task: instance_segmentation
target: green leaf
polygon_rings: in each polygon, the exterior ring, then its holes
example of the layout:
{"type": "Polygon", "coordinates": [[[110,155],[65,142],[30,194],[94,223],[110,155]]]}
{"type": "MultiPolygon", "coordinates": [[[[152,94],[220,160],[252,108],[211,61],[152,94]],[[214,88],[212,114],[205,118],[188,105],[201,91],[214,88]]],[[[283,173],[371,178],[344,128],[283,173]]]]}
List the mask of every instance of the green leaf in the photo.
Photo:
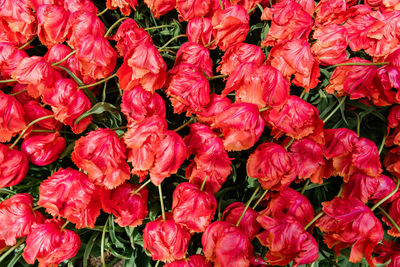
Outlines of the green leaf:
{"type": "Polygon", "coordinates": [[[21,257],[24,251],[22,248],[21,251],[20,251],[14,255],[14,256],[10,261],[7,266],[8,267],[13,267],[15,264],[21,257]]]}
{"type": "Polygon", "coordinates": [[[85,249],[83,257],[83,267],[87,267],[88,261],[89,256],[91,252],[96,239],[99,236],[100,232],[94,232],[88,242],[85,249]]]}
{"type": "Polygon", "coordinates": [[[120,118],[120,114],[117,108],[113,105],[109,103],[105,102],[100,102],[96,104],[90,109],[90,110],[84,113],[79,117],[75,120],[75,124],[79,123],[81,120],[89,116],[96,114],[101,114],[104,112],[108,112],[120,118]]]}
{"type": "Polygon", "coordinates": [[[123,243],[118,239],[115,233],[114,216],[112,216],[111,220],[110,218],[109,228],[109,232],[112,243],[118,248],[124,249],[123,248],[125,247],[123,243]]]}
{"type": "Polygon", "coordinates": [[[70,143],[62,153],[59,158],[62,159],[64,158],[71,153],[74,148],[75,144],[75,141],[74,141],[70,143]]]}

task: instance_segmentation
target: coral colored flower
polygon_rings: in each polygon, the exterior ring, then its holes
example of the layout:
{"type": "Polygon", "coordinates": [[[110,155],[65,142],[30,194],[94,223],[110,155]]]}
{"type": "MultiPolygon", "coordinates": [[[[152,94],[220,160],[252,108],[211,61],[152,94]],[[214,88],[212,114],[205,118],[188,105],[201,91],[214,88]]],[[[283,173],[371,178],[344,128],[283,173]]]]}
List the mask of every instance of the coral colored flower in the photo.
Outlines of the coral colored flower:
{"type": "Polygon", "coordinates": [[[98,12],[97,8],[91,0],[69,0],[67,1],[63,1],[64,7],[66,9],[70,12],[73,13],[77,11],[86,10],[84,11],[88,12],[92,13],[96,15],[98,12]]]}
{"type": "Polygon", "coordinates": [[[130,178],[130,170],[128,165],[126,162],[126,151],[125,146],[122,141],[120,141],[114,130],[100,128],[96,130],[89,132],[86,136],[82,137],[75,142],[74,150],[71,155],[71,158],[77,166],[87,172],[89,179],[95,184],[108,189],[112,189],[120,185],[130,178]]]}
{"type": "Polygon", "coordinates": [[[186,115],[189,116],[193,113],[199,112],[205,106],[210,102],[210,89],[208,81],[201,70],[193,65],[184,63],[174,67],[173,69],[169,71],[166,92],[170,99],[174,108],[174,112],[179,114],[186,111],[186,115]]]}
{"type": "Polygon", "coordinates": [[[4,241],[7,246],[12,246],[16,244],[16,239],[28,235],[31,231],[32,225],[43,222],[43,217],[41,213],[33,210],[33,197],[26,193],[22,194],[17,194],[10,197],[10,198],[0,202],[0,241],[4,241]]]}
{"type": "Polygon", "coordinates": [[[322,27],[324,28],[319,28],[314,31],[313,38],[317,40],[311,47],[311,51],[317,60],[322,64],[327,65],[331,65],[338,64],[345,61],[347,57],[346,51],[348,43],[347,40],[347,30],[342,26],[333,24],[322,27]]]}
{"type": "MultiPolygon", "coordinates": [[[[50,63],[55,63],[62,60],[63,59],[69,54],[72,52],[71,47],[70,49],[67,45],[61,44],[55,44],[57,45],[53,45],[47,52],[44,57],[45,60],[50,63]]],[[[59,64],[60,66],[68,68],[68,60],[59,64]]],[[[54,67],[57,68],[57,66],[54,67]]]]}
{"type": "Polygon", "coordinates": [[[12,78],[16,79],[19,83],[27,85],[28,94],[35,98],[45,94],[49,91],[52,90],[56,81],[61,78],[61,75],[51,67],[51,64],[45,61],[44,57],[35,56],[27,57],[22,59],[20,63],[15,70],[11,74],[12,78]]]}
{"type": "Polygon", "coordinates": [[[174,221],[188,229],[191,233],[204,232],[214,217],[217,206],[217,202],[214,196],[206,191],[201,191],[197,186],[187,182],[178,185],[174,191],[173,195],[172,212],[174,221]]]}
{"type": "MultiPolygon", "coordinates": [[[[360,200],[364,203],[367,203],[368,201],[372,201],[376,202],[382,199],[391,193],[395,188],[395,184],[393,180],[387,176],[381,175],[374,177],[369,176],[361,172],[357,172],[351,176],[348,183],[345,183],[342,185],[343,189],[341,197],[344,198],[354,197],[360,200]]],[[[393,197],[386,201],[390,202],[394,200],[393,197]]]]}
{"type": "Polygon", "coordinates": [[[26,122],[25,113],[23,107],[14,97],[3,93],[1,90],[0,93],[0,143],[8,142],[14,136],[25,128],[27,123],[26,122]]]}
{"type": "Polygon", "coordinates": [[[188,154],[196,154],[193,160],[186,169],[186,178],[188,178],[190,183],[195,184],[200,187],[205,179],[204,190],[215,194],[221,187],[231,172],[231,161],[223,145],[222,141],[208,126],[197,123],[190,125],[190,134],[184,138],[188,148],[188,154]]]}
{"type": "Polygon", "coordinates": [[[385,144],[387,146],[400,145],[400,129],[399,125],[400,121],[400,106],[396,105],[398,106],[393,106],[390,110],[388,116],[387,115],[388,125],[387,129],[388,135],[385,144]],[[390,129],[395,129],[390,133],[389,135],[390,129]]]}
{"type": "MultiPolygon", "coordinates": [[[[23,105],[23,109],[25,112],[27,118],[30,122],[42,117],[52,115],[54,113],[47,109],[43,108],[39,102],[30,100],[32,101],[29,101],[23,105]]],[[[62,124],[58,121],[53,118],[48,118],[50,119],[44,119],[33,125],[34,130],[35,129],[40,129],[57,130],[61,130],[62,126],[62,124]]]]}
{"type": "Polygon", "coordinates": [[[76,84],[73,80],[67,79],[61,79],[56,82],[54,91],[46,97],[45,95],[44,101],[50,105],[51,105],[53,111],[56,119],[66,125],[69,125],[74,133],[78,134],[84,131],[91,122],[92,116],[85,117],[77,123],[75,123],[76,119],[91,108],[91,104],[88,98],[83,91],[78,89],[76,84]]]}
{"type": "Polygon", "coordinates": [[[274,5],[270,8],[265,8],[261,16],[261,20],[271,20],[271,25],[269,29],[268,34],[266,38],[261,44],[264,46],[273,46],[277,44],[282,41],[296,39],[300,39],[307,40],[310,33],[313,25],[313,21],[311,16],[307,13],[297,1],[293,0],[286,0],[278,3],[274,5]]]}
{"type": "Polygon", "coordinates": [[[116,188],[111,190],[110,194],[102,198],[102,209],[108,213],[112,213],[116,217],[115,221],[122,227],[128,226],[135,227],[142,224],[148,213],[147,203],[148,195],[148,191],[146,188],[142,188],[139,192],[135,193],[134,194],[135,190],[139,189],[140,185],[136,184],[131,184],[125,181],[125,183],[116,188]]]}
{"type": "Polygon", "coordinates": [[[257,147],[254,153],[249,156],[247,163],[247,172],[248,176],[258,179],[259,182],[265,190],[280,190],[290,185],[291,182],[296,178],[297,172],[297,164],[293,157],[285,150],[285,148],[278,144],[272,143],[264,143],[257,147]]]}
{"type": "Polygon", "coordinates": [[[252,252],[252,247],[248,238],[242,230],[229,222],[221,221],[216,221],[208,226],[202,237],[203,252],[208,261],[213,262],[215,266],[227,267],[230,266],[249,266],[250,262],[249,259],[252,252]]]}
{"type": "Polygon", "coordinates": [[[50,47],[56,44],[64,42],[66,38],[68,31],[67,24],[68,26],[69,13],[64,7],[52,4],[46,4],[38,7],[36,14],[37,14],[38,26],[38,36],[41,43],[48,47],[50,47]]]}
{"type": "MultiPolygon", "coordinates": [[[[239,224],[237,227],[241,229],[246,235],[251,242],[259,232],[261,228],[260,224],[259,224],[256,219],[259,214],[250,207],[249,206],[241,219],[239,224]]],[[[235,202],[226,207],[222,215],[222,220],[229,222],[235,226],[243,212],[246,205],[240,202],[235,202]]]]}
{"type": "Polygon", "coordinates": [[[42,182],[39,188],[39,200],[37,204],[42,207],[46,208],[46,212],[50,213],[53,216],[60,216],[67,219],[69,221],[76,224],[77,229],[87,227],[93,228],[97,217],[100,215],[100,211],[101,203],[98,196],[96,187],[91,182],[85,174],[76,170],[69,168],[63,169],[61,168],[42,182]]]}
{"type": "Polygon", "coordinates": [[[345,22],[347,18],[347,12],[346,14],[347,6],[346,1],[340,0],[320,0],[315,8],[316,13],[315,18],[315,26],[320,27],[326,25],[332,25],[334,24],[339,25],[345,22]]]}
{"type": "Polygon", "coordinates": [[[113,40],[117,41],[116,48],[118,52],[119,56],[125,57],[127,55],[138,46],[142,44],[154,44],[150,36],[144,29],[140,28],[136,22],[132,19],[125,19],[119,27],[116,33],[112,38],[113,40]]]}
{"type": "Polygon", "coordinates": [[[210,95],[210,101],[208,105],[200,111],[201,112],[196,113],[198,121],[202,123],[210,124],[214,122],[216,115],[222,113],[222,112],[230,107],[232,103],[231,102],[228,97],[223,97],[214,93],[210,95]]]}
{"type": "Polygon", "coordinates": [[[15,44],[6,42],[0,42],[0,76],[4,79],[10,79],[11,75],[11,73],[15,70],[22,59],[28,57],[27,53],[25,51],[18,49],[15,44]]]}
{"type": "Polygon", "coordinates": [[[352,165],[357,169],[361,170],[366,174],[370,176],[376,177],[382,173],[380,158],[377,146],[374,142],[366,138],[361,137],[355,144],[355,148],[352,157],[352,165]]]}
{"type": "Polygon", "coordinates": [[[161,220],[163,219],[159,218],[155,221],[147,223],[143,231],[143,247],[150,251],[153,260],[159,260],[165,262],[171,262],[175,260],[179,260],[184,258],[187,250],[190,239],[190,234],[180,225],[176,223],[171,219],[161,220]]]}
{"type": "Polygon", "coordinates": [[[217,66],[217,71],[224,75],[228,75],[232,73],[241,63],[249,63],[247,62],[255,63],[259,65],[262,65],[265,58],[262,49],[258,46],[252,44],[242,43],[238,43],[231,46],[227,49],[222,57],[218,67],[217,66]]]}
{"type": "Polygon", "coordinates": [[[164,265],[166,267],[212,267],[211,263],[207,261],[205,257],[203,255],[199,255],[195,254],[197,255],[193,255],[187,258],[182,260],[178,260],[164,265]]]}
{"type": "Polygon", "coordinates": [[[129,16],[131,12],[131,6],[135,11],[136,9],[134,8],[138,5],[137,0],[107,0],[106,5],[108,9],[114,10],[118,8],[120,9],[121,13],[125,15],[125,16],[129,16]]]}
{"type": "Polygon", "coordinates": [[[355,263],[361,261],[364,255],[368,263],[373,267],[371,256],[374,248],[383,237],[384,235],[381,222],[376,218],[372,211],[359,200],[355,198],[342,199],[335,197],[332,201],[324,202],[322,204],[325,215],[318,220],[316,225],[324,234],[324,241],[330,249],[334,246],[334,250],[338,256],[340,251],[340,250],[347,247],[352,247],[351,250],[349,261],[355,263]]]}
{"type": "Polygon", "coordinates": [[[258,4],[263,1],[261,0],[232,0],[231,3],[233,5],[239,5],[246,9],[246,10],[248,13],[253,10],[256,6],[258,4]]]}
{"type": "Polygon", "coordinates": [[[63,220],[52,219],[50,220],[46,220],[43,224],[39,224],[32,226],[32,230],[26,240],[26,246],[24,250],[23,257],[28,264],[34,264],[37,259],[39,263],[39,267],[51,266],[55,266],[66,260],[74,257],[77,253],[80,247],[81,243],[79,236],[73,231],[62,228],[63,220]]]}
{"type": "Polygon", "coordinates": [[[29,161],[26,155],[19,150],[11,149],[7,146],[0,143],[0,188],[12,186],[19,184],[25,177],[28,171],[29,167],[29,161]]]}
{"type": "Polygon", "coordinates": [[[212,0],[176,0],[176,9],[179,13],[178,17],[180,21],[188,21],[194,18],[199,17],[205,17],[211,11],[212,7],[212,0]]]}
{"type": "Polygon", "coordinates": [[[386,155],[384,159],[383,163],[387,171],[391,172],[391,173],[397,177],[400,177],[400,147],[398,146],[389,151],[386,155]]]}
{"type": "Polygon", "coordinates": [[[319,112],[314,106],[294,95],[290,95],[287,102],[284,106],[270,109],[263,112],[262,115],[267,123],[272,129],[271,135],[277,138],[281,137],[284,134],[297,140],[307,137],[319,143],[323,143],[323,123],[319,116],[319,112]]]}
{"type": "Polygon", "coordinates": [[[180,47],[176,55],[175,66],[186,63],[193,65],[203,72],[209,77],[213,75],[212,67],[213,69],[213,63],[208,49],[201,45],[194,42],[186,42],[180,47]]]}
{"type": "Polygon", "coordinates": [[[166,71],[167,67],[162,57],[155,46],[150,43],[143,43],[132,50],[129,54],[125,55],[124,62],[117,72],[120,88],[124,90],[129,90],[136,86],[141,85],[146,91],[153,92],[158,89],[159,89],[164,85],[166,78],[166,71]]]}
{"type": "Polygon", "coordinates": [[[122,95],[121,110],[126,116],[128,121],[128,125],[137,122],[139,122],[148,117],[155,115],[157,115],[164,118],[166,114],[165,103],[161,96],[159,94],[146,91],[140,86],[137,86],[132,89],[128,91],[124,90],[122,95]]]}
{"type": "Polygon", "coordinates": [[[243,102],[255,104],[261,109],[267,106],[272,107],[282,107],[287,101],[290,94],[289,83],[282,75],[280,71],[268,65],[259,65],[256,63],[242,63],[231,73],[227,80],[225,88],[220,95],[227,96],[230,92],[235,91],[235,102],[243,102]],[[250,72],[253,75],[249,75],[250,72]]]}
{"type": "Polygon", "coordinates": [[[115,68],[117,55],[116,51],[112,48],[107,39],[103,37],[99,37],[91,35],[88,35],[87,37],[81,40],[77,47],[77,51],[76,56],[79,62],[80,70],[83,75],[87,75],[95,79],[101,79],[105,78],[111,74],[115,68]]]}
{"type": "Polygon", "coordinates": [[[234,103],[227,108],[222,112],[216,115],[212,128],[217,128],[222,132],[224,145],[225,149],[229,151],[237,151],[249,149],[251,147],[257,142],[264,130],[264,121],[261,116],[256,105],[249,103],[234,103]]]}
{"type": "Polygon", "coordinates": [[[318,62],[313,56],[311,52],[310,45],[307,40],[299,39],[293,39],[288,41],[283,41],[273,47],[270,52],[267,59],[267,63],[279,70],[286,79],[290,80],[292,75],[294,75],[293,84],[304,88],[307,92],[311,89],[315,88],[319,81],[320,71],[318,66],[318,62]]]}
{"type": "Polygon", "coordinates": [[[382,265],[387,264],[386,267],[393,267],[400,266],[400,246],[399,244],[392,241],[386,240],[382,240],[382,243],[377,245],[374,250],[374,254],[377,255],[374,259],[373,257],[373,263],[382,265]]]}
{"type": "Polygon", "coordinates": [[[301,223],[294,217],[287,215],[280,219],[272,218],[261,215],[256,220],[267,230],[257,235],[258,239],[262,245],[267,247],[268,249],[266,256],[268,263],[272,265],[286,265],[293,261],[293,266],[297,266],[305,264],[310,264],[318,259],[318,246],[316,241],[311,234],[306,231],[301,223]]]}
{"type": "Polygon", "coordinates": [[[277,192],[271,193],[268,196],[269,200],[267,208],[259,212],[260,215],[280,219],[284,218],[287,214],[293,217],[305,227],[313,218],[315,214],[313,207],[308,199],[304,196],[293,189],[289,187],[284,189],[277,192]]]}
{"type": "Polygon", "coordinates": [[[26,91],[26,85],[18,84],[17,84],[12,88],[11,92],[12,94],[17,93],[19,93],[14,96],[22,105],[24,105],[30,101],[37,101],[29,95],[26,91]]]}
{"type": "Polygon", "coordinates": [[[220,9],[215,12],[212,18],[213,34],[215,38],[215,42],[221,50],[225,51],[228,47],[236,43],[243,42],[246,38],[247,34],[249,30],[249,16],[244,8],[238,5],[232,5],[222,10],[220,9]]]}
{"type": "Polygon", "coordinates": [[[102,37],[105,33],[104,23],[95,15],[97,14],[85,9],[80,10],[75,12],[71,14],[68,23],[69,33],[67,38],[67,42],[72,48],[76,49],[84,38],[88,36],[102,37]]]}
{"type": "MultiPolygon", "coordinates": [[[[388,213],[389,215],[394,221],[398,226],[400,223],[400,197],[398,196],[396,200],[391,203],[388,213]]],[[[382,218],[382,219],[388,226],[393,227],[387,231],[388,234],[394,237],[399,237],[400,235],[400,233],[384,215],[382,218]]]]}
{"type": "Polygon", "coordinates": [[[157,18],[167,13],[176,7],[176,0],[144,0],[145,4],[150,8],[152,12],[154,17],[157,18]]]}
{"type": "MultiPolygon", "coordinates": [[[[206,45],[210,43],[211,42],[213,38],[212,33],[212,28],[211,19],[209,18],[198,18],[198,17],[192,19],[188,21],[186,32],[188,36],[188,40],[191,42],[195,42],[202,45],[206,45]]],[[[211,49],[215,48],[217,46],[214,44],[212,44],[208,47],[211,49]]]]}
{"type": "Polygon", "coordinates": [[[28,157],[31,162],[39,166],[44,166],[56,161],[64,150],[66,146],[66,142],[64,138],[60,136],[58,132],[54,133],[48,133],[36,134],[32,136],[25,138],[21,146],[21,151],[25,153],[28,157]]]}
{"type": "Polygon", "coordinates": [[[310,178],[310,182],[322,184],[323,182],[323,178],[329,178],[332,173],[332,167],[330,163],[324,156],[323,150],[324,148],[322,145],[308,138],[304,138],[296,141],[289,147],[291,154],[297,163],[298,165],[298,179],[305,179],[310,178]]]}

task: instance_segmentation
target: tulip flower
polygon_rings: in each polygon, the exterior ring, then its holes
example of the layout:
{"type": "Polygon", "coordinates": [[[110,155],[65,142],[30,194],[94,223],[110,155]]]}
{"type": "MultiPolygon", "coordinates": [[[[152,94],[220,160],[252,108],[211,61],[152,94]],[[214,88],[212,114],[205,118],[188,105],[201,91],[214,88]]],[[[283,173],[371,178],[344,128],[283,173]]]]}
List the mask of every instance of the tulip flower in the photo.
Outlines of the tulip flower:
{"type": "Polygon", "coordinates": [[[64,42],[66,38],[68,31],[67,25],[68,25],[69,14],[67,10],[64,9],[64,7],[53,4],[44,4],[39,6],[36,12],[38,21],[38,36],[41,43],[48,47],[50,47],[56,44],[64,42]]]}
{"type": "MultiPolygon", "coordinates": [[[[55,44],[57,45],[53,45],[47,52],[44,57],[45,60],[50,63],[54,63],[58,62],[62,60],[73,51],[67,45],[61,44],[55,44]]],[[[68,68],[68,60],[59,64],[60,66],[68,68]]]]}
{"type": "Polygon", "coordinates": [[[251,242],[254,238],[259,232],[261,227],[257,220],[258,213],[250,207],[247,208],[242,218],[240,218],[246,206],[244,203],[239,202],[235,202],[226,207],[222,215],[222,220],[232,223],[234,226],[240,219],[240,223],[237,227],[241,229],[246,235],[251,242]]]}
{"type": "Polygon", "coordinates": [[[203,45],[192,42],[185,42],[179,49],[176,55],[175,66],[186,63],[194,66],[209,77],[214,75],[212,70],[213,64],[208,48],[207,50],[203,45]]]}
{"type": "Polygon", "coordinates": [[[26,155],[20,151],[14,149],[10,149],[9,146],[0,143],[0,188],[12,186],[19,184],[25,177],[28,171],[29,167],[29,161],[26,155]]]}
{"type": "MultiPolygon", "coordinates": [[[[35,101],[29,101],[23,105],[23,109],[25,112],[28,121],[33,121],[42,117],[52,115],[54,113],[47,109],[43,108],[39,102],[35,101]]],[[[34,130],[35,129],[40,129],[57,130],[61,130],[62,126],[62,124],[58,121],[53,118],[48,118],[50,119],[44,119],[33,125],[34,130]]]]}
{"type": "Polygon", "coordinates": [[[399,244],[392,241],[384,240],[383,239],[382,243],[377,245],[374,250],[374,254],[378,256],[372,259],[375,264],[387,264],[386,267],[395,267],[400,265],[400,246],[399,244]]]}
{"type": "Polygon", "coordinates": [[[16,134],[25,129],[27,123],[24,110],[22,106],[15,97],[11,96],[0,91],[0,141],[2,143],[10,141],[16,134]]]}
{"type": "Polygon", "coordinates": [[[210,101],[208,105],[200,111],[201,112],[196,113],[198,121],[209,125],[213,123],[215,119],[216,115],[217,115],[221,113],[229,107],[230,107],[232,103],[231,102],[228,97],[223,97],[214,93],[210,95],[210,101]]]}
{"type": "Polygon", "coordinates": [[[135,11],[135,7],[138,5],[137,0],[122,0],[124,1],[116,0],[107,0],[106,5],[108,9],[114,10],[118,8],[120,9],[121,13],[125,15],[125,16],[129,16],[131,12],[131,6],[135,11]]]}
{"type": "Polygon", "coordinates": [[[176,4],[176,0],[144,0],[145,4],[150,8],[152,12],[154,17],[157,18],[165,14],[173,9],[175,9],[174,8],[176,4]]]}
{"type": "Polygon", "coordinates": [[[195,254],[197,255],[193,255],[187,258],[182,260],[178,260],[164,265],[166,267],[211,267],[211,263],[207,261],[205,257],[203,255],[199,255],[195,254]]]}
{"type": "Polygon", "coordinates": [[[15,44],[7,42],[0,42],[0,72],[1,76],[5,79],[10,79],[11,75],[17,67],[21,60],[28,57],[27,53],[25,51],[18,49],[15,44]]]}
{"type": "MultiPolygon", "coordinates": [[[[186,32],[188,36],[188,41],[193,42],[203,45],[207,45],[211,42],[213,38],[212,33],[212,28],[211,19],[209,18],[201,18],[197,17],[192,19],[188,21],[186,32]]],[[[217,47],[216,46],[212,44],[208,47],[211,48],[209,49],[217,47]]]]}

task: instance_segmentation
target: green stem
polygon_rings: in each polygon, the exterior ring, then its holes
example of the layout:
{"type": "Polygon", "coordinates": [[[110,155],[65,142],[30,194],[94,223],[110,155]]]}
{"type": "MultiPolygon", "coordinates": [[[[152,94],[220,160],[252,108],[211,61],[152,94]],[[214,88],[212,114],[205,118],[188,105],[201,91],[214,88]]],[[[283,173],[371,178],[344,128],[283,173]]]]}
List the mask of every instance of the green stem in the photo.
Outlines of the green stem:
{"type": "Polygon", "coordinates": [[[321,217],[324,215],[324,211],[322,211],[316,215],[304,228],[306,230],[316,221],[321,217]]]}
{"type": "Polygon", "coordinates": [[[251,197],[246,204],[246,205],[243,211],[236,224],[236,226],[240,226],[239,225],[241,221],[244,216],[245,213],[249,207],[252,201],[260,189],[260,185],[254,192],[251,197]]]}
{"type": "Polygon", "coordinates": [[[66,221],[61,228],[61,229],[65,229],[65,228],[69,223],[69,221],[66,221]]]}
{"type": "Polygon", "coordinates": [[[215,44],[216,39],[213,40],[204,46],[206,48],[207,48],[213,44],[214,42],[215,44]]]}
{"type": "Polygon", "coordinates": [[[203,191],[206,181],[208,177],[209,176],[206,176],[203,181],[200,188],[200,191],[203,191]]]}
{"type": "Polygon", "coordinates": [[[325,123],[329,120],[331,116],[333,116],[336,111],[340,108],[345,101],[347,97],[348,96],[344,96],[344,98],[343,96],[339,103],[334,109],[323,121],[323,123],[325,123]]]}
{"type": "Polygon", "coordinates": [[[207,77],[207,80],[212,80],[222,78],[228,77],[230,75],[217,75],[215,76],[207,77]]]}
{"type": "Polygon", "coordinates": [[[160,200],[160,204],[161,206],[162,218],[164,222],[166,220],[164,208],[163,197],[162,193],[161,184],[158,187],[159,194],[160,200]]]}
{"type": "Polygon", "coordinates": [[[254,210],[264,198],[268,191],[269,190],[265,190],[261,196],[257,201],[252,208],[254,210]]]}
{"type": "Polygon", "coordinates": [[[399,188],[400,183],[400,179],[398,178],[396,178],[397,180],[395,189],[385,197],[375,204],[371,209],[371,211],[373,211],[377,208],[383,203],[395,194],[399,188]]]}
{"type": "Polygon", "coordinates": [[[102,232],[101,243],[101,260],[103,267],[106,267],[106,265],[104,253],[105,237],[106,232],[108,224],[110,217],[110,215],[107,219],[106,223],[105,224],[102,232]]]}
{"type": "Polygon", "coordinates": [[[193,121],[193,117],[192,116],[189,120],[177,128],[172,131],[177,132],[179,131],[185,127],[191,122],[193,121]]]}
{"type": "Polygon", "coordinates": [[[9,94],[11,96],[15,96],[21,94],[28,91],[26,90],[28,89],[24,89],[15,93],[9,94]]]}
{"type": "Polygon", "coordinates": [[[271,107],[268,106],[260,109],[259,110],[260,113],[267,110],[271,108],[271,107]]]}
{"type": "Polygon", "coordinates": [[[25,241],[25,237],[24,237],[13,246],[9,248],[6,252],[1,255],[0,259],[0,263],[12,252],[17,248],[25,241]]]}
{"type": "Polygon", "coordinates": [[[81,89],[93,87],[103,83],[117,76],[117,73],[114,73],[114,74],[94,83],[86,85],[80,86],[79,85],[78,89],[81,89]]]}
{"type": "Polygon", "coordinates": [[[299,98],[303,99],[304,96],[306,92],[306,90],[304,89],[299,97],[299,98]]]}
{"type": "Polygon", "coordinates": [[[223,5],[222,0],[219,0],[221,10],[225,9],[223,7],[223,5]]]}
{"type": "Polygon", "coordinates": [[[75,50],[73,51],[66,56],[61,60],[57,62],[51,64],[52,67],[53,65],[53,67],[58,65],[64,62],[78,51],[75,50]]]}
{"type": "Polygon", "coordinates": [[[107,37],[118,24],[126,19],[130,18],[128,17],[122,17],[122,18],[118,20],[112,25],[110,27],[107,31],[105,35],[103,36],[106,37],[107,37]]]}
{"type": "Polygon", "coordinates": [[[25,133],[30,127],[36,123],[46,119],[53,118],[54,118],[55,115],[53,114],[54,115],[49,115],[41,117],[29,123],[26,127],[21,133],[19,136],[9,148],[10,149],[12,149],[19,141],[25,133]]]}
{"type": "Polygon", "coordinates": [[[264,10],[262,6],[258,3],[257,5],[261,12],[262,13],[263,13],[263,9],[264,10]]]}
{"type": "Polygon", "coordinates": [[[293,137],[288,143],[287,145],[286,143],[285,150],[286,150],[291,146],[295,139],[293,137]]]}
{"type": "Polygon", "coordinates": [[[158,29],[162,28],[175,27],[174,25],[159,25],[161,26],[156,26],[145,28],[143,29],[146,31],[151,30],[158,29]]]}
{"type": "Polygon", "coordinates": [[[306,190],[306,189],[310,182],[310,179],[307,179],[307,180],[300,193],[303,195],[306,190]]]}
{"type": "Polygon", "coordinates": [[[379,148],[378,152],[380,155],[384,147],[386,139],[386,134],[384,134],[383,139],[379,148]]]}
{"type": "Polygon", "coordinates": [[[378,206],[379,211],[387,218],[396,230],[400,233],[400,228],[399,226],[394,220],[383,208],[379,207],[378,206]]]}
{"type": "Polygon", "coordinates": [[[158,49],[158,51],[162,50],[163,49],[169,45],[170,43],[176,39],[183,37],[187,37],[187,35],[185,34],[182,34],[178,35],[172,38],[166,42],[163,46],[158,49]]]}
{"type": "Polygon", "coordinates": [[[149,179],[137,189],[132,192],[132,194],[136,194],[145,187],[147,187],[145,186],[151,182],[151,179],[149,179]]]}
{"type": "Polygon", "coordinates": [[[340,66],[376,66],[387,65],[390,63],[388,62],[375,63],[371,62],[369,63],[355,62],[350,62],[346,63],[342,63],[330,66],[331,67],[326,68],[327,70],[330,69],[340,66]]]}
{"type": "Polygon", "coordinates": [[[2,83],[17,82],[17,80],[15,79],[9,79],[7,80],[0,80],[0,85],[2,83]]]}
{"type": "Polygon", "coordinates": [[[106,8],[105,9],[98,13],[96,16],[100,16],[107,12],[107,11],[110,9],[106,8]]]}
{"type": "Polygon", "coordinates": [[[19,49],[21,50],[27,47],[30,43],[36,39],[36,35],[27,42],[18,48],[19,49]]]}
{"type": "Polygon", "coordinates": [[[355,113],[355,114],[357,118],[357,126],[356,131],[358,136],[360,136],[361,119],[359,115],[360,114],[355,113]]]}

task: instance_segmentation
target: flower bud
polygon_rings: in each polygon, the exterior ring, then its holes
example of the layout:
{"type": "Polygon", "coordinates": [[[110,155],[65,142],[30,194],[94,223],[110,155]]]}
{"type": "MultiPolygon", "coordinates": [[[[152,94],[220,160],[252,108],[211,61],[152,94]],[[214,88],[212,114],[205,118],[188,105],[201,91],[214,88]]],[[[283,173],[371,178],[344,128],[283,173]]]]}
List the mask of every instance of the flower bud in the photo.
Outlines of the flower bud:
{"type": "Polygon", "coordinates": [[[28,157],[31,162],[39,166],[44,166],[49,164],[57,160],[59,156],[64,150],[66,146],[65,139],[57,132],[55,133],[50,133],[36,134],[32,136],[25,138],[22,144],[21,149],[28,157]]]}
{"type": "MultiPolygon", "coordinates": [[[[250,241],[253,240],[256,235],[260,230],[261,226],[256,219],[259,214],[250,207],[249,206],[240,221],[238,226],[246,235],[250,241]]],[[[246,205],[240,202],[235,202],[226,207],[222,216],[222,220],[228,222],[232,223],[234,226],[238,222],[244,210],[246,205]]]]}
{"type": "Polygon", "coordinates": [[[207,228],[214,216],[216,210],[217,204],[215,197],[212,194],[205,191],[201,191],[197,186],[187,182],[178,185],[173,194],[172,214],[175,222],[182,225],[190,231],[191,233],[202,232],[207,228]]]}
{"type": "Polygon", "coordinates": [[[39,188],[39,198],[38,205],[46,208],[46,212],[50,213],[53,216],[60,216],[67,219],[69,221],[76,224],[76,228],[88,227],[93,228],[97,217],[99,216],[101,203],[97,195],[97,190],[84,173],[68,168],[64,169],[60,169],[52,174],[52,175],[42,182],[39,188]]]}
{"type": "Polygon", "coordinates": [[[209,50],[202,45],[192,42],[185,42],[179,49],[176,55],[175,66],[186,63],[193,65],[196,67],[202,72],[209,77],[214,75],[212,70],[213,64],[212,60],[210,56],[209,50]]]}
{"type": "Polygon", "coordinates": [[[165,262],[171,262],[175,260],[179,260],[184,258],[187,250],[190,239],[190,234],[180,225],[176,223],[170,219],[162,220],[159,218],[155,221],[147,223],[143,231],[143,245],[144,249],[148,249],[150,252],[153,260],[159,260],[165,262]]]}
{"type": "Polygon", "coordinates": [[[126,162],[126,154],[125,145],[119,139],[116,133],[113,130],[100,128],[90,132],[85,136],[76,141],[75,144],[74,150],[71,155],[71,158],[78,167],[86,171],[90,180],[95,184],[108,189],[112,189],[120,185],[130,178],[130,170],[128,165],[126,162]]]}
{"type": "Polygon", "coordinates": [[[69,14],[67,10],[60,6],[53,4],[45,4],[39,6],[36,13],[38,21],[38,36],[41,43],[46,46],[49,47],[59,43],[63,43],[65,41],[68,31],[67,25],[68,25],[69,14]]]}
{"type": "MultiPolygon", "coordinates": [[[[186,31],[188,36],[188,40],[191,42],[194,42],[204,46],[208,44],[212,41],[213,38],[212,33],[212,28],[211,19],[209,18],[199,18],[197,17],[192,19],[188,22],[186,31]]],[[[208,47],[211,49],[215,48],[217,46],[214,44],[212,44],[208,47]]]]}
{"type": "Polygon", "coordinates": [[[26,122],[25,113],[22,105],[17,101],[15,97],[11,96],[0,91],[0,119],[1,117],[0,124],[0,143],[8,142],[14,136],[21,131],[26,128],[26,122]]]}
{"type": "Polygon", "coordinates": [[[31,227],[36,224],[43,222],[43,217],[41,213],[37,211],[33,211],[33,197],[26,193],[22,194],[17,194],[1,202],[0,203],[0,241],[4,241],[7,246],[12,246],[16,244],[16,239],[28,235],[31,231],[31,227]]]}
{"type": "Polygon", "coordinates": [[[73,231],[62,228],[63,221],[55,219],[50,219],[41,224],[37,224],[32,227],[32,231],[28,236],[26,240],[26,246],[23,255],[23,257],[28,264],[34,264],[37,259],[40,266],[55,266],[66,260],[75,256],[80,248],[81,242],[79,236],[73,231]]]}
{"type": "Polygon", "coordinates": [[[28,171],[29,167],[29,161],[26,155],[20,151],[13,149],[9,149],[9,146],[0,143],[0,188],[12,186],[19,184],[25,177],[28,171]]]}

